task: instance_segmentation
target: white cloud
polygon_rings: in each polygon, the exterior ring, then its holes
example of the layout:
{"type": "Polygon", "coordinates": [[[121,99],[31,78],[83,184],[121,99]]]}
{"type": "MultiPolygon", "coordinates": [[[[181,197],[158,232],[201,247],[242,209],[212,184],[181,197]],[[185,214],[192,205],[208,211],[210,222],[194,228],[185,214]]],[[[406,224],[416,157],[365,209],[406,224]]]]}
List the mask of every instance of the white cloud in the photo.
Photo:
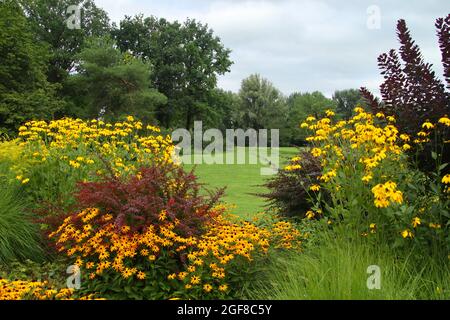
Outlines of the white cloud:
{"type": "Polygon", "coordinates": [[[434,26],[435,18],[448,14],[448,3],[443,0],[404,0],[400,1],[378,0],[241,0],[173,0],[158,1],[140,0],[96,0],[97,4],[108,12],[112,20],[117,22],[125,15],[132,15],[142,13],[147,16],[154,15],[172,20],[184,20],[188,17],[207,23],[222,40],[225,46],[232,49],[232,58],[235,63],[228,74],[219,79],[219,85],[226,89],[238,91],[242,79],[253,73],[257,72],[268,78],[286,94],[296,91],[320,90],[329,96],[337,89],[366,86],[377,94],[379,84],[382,79],[377,68],[377,56],[381,53],[398,46],[394,27],[398,18],[405,18],[414,38],[420,46],[426,60],[434,64],[436,72],[440,75],[442,71],[434,26]],[[378,5],[381,11],[381,30],[371,30],[366,27],[367,8],[372,5],[378,5]]]}

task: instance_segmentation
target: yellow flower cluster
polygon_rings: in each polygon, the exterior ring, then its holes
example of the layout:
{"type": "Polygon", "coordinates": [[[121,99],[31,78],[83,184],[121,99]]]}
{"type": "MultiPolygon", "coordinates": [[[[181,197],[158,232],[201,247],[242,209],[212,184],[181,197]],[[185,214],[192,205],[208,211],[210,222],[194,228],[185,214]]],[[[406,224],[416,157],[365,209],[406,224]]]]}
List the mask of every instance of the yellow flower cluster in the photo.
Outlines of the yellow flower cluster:
{"type": "MultiPolygon", "coordinates": [[[[102,167],[100,162],[107,160],[117,176],[133,172],[150,161],[155,162],[172,162],[174,148],[170,136],[161,136],[159,128],[149,125],[145,126],[139,121],[130,116],[125,122],[107,123],[97,120],[84,121],[80,119],[66,118],[49,122],[43,121],[29,121],[19,128],[19,145],[22,149],[22,159],[29,159],[34,163],[44,162],[53,159],[65,162],[69,168],[78,170],[83,169],[99,173],[102,167]]],[[[26,179],[27,170],[19,163],[13,169],[17,176],[26,179]]]]}
{"type": "Polygon", "coordinates": [[[167,253],[172,256],[187,257],[183,270],[173,273],[168,270],[168,280],[182,281],[185,289],[191,289],[197,286],[207,293],[213,291],[226,292],[228,287],[226,270],[231,261],[240,258],[251,262],[255,255],[265,254],[271,245],[275,247],[288,249],[299,248],[304,237],[288,222],[277,221],[269,228],[262,228],[246,221],[233,222],[221,216],[214,218],[213,222],[209,223],[205,234],[193,237],[183,237],[178,235],[176,231],[176,223],[163,221],[158,225],[151,225],[142,231],[134,233],[129,226],[123,226],[119,231],[112,221],[112,216],[108,214],[101,214],[97,208],[90,208],[82,211],[74,217],[66,218],[63,223],[50,237],[55,238],[60,251],[76,260],[77,265],[88,270],[90,279],[94,279],[108,271],[120,273],[123,278],[134,277],[137,281],[147,279],[151,274],[151,269],[163,255],[167,258],[167,253]]]}
{"type": "MultiPolygon", "coordinates": [[[[0,300],[20,300],[24,299],[29,300],[68,300],[73,299],[74,289],[70,288],[54,289],[49,286],[48,282],[32,281],[20,281],[22,280],[11,281],[0,278],[0,300]]],[[[81,297],[76,299],[83,300],[90,300],[95,299],[95,294],[81,297]]]]}
{"type": "MultiPolygon", "coordinates": [[[[320,191],[320,183],[332,183],[340,171],[345,171],[347,175],[350,168],[352,176],[361,171],[360,180],[367,184],[376,176],[375,172],[382,162],[386,160],[397,161],[406,149],[411,148],[407,143],[411,138],[405,134],[400,134],[397,128],[393,125],[395,118],[386,116],[381,113],[374,115],[357,106],[354,115],[350,120],[332,121],[333,112],[327,112],[327,117],[317,120],[313,117],[308,117],[301,127],[306,128],[314,133],[306,139],[312,144],[311,151],[312,156],[321,159],[322,175],[318,177],[318,181],[313,183],[310,190],[315,191],[320,191]],[[361,170],[355,170],[355,164],[361,165],[361,170]]],[[[374,204],[378,207],[386,207],[392,202],[402,203],[402,193],[396,189],[395,183],[389,182],[383,185],[379,185],[373,188],[375,196],[374,204]]],[[[338,191],[341,186],[336,184],[332,189],[338,191]]]]}
{"type": "Polygon", "coordinates": [[[123,226],[119,232],[112,220],[112,216],[108,214],[100,215],[100,211],[95,208],[89,208],[82,211],[74,218],[70,217],[66,218],[61,226],[54,232],[50,234],[50,238],[57,236],[57,242],[60,251],[65,251],[69,257],[77,257],[76,264],[81,267],[85,267],[90,273],[88,278],[93,279],[102,274],[106,270],[113,270],[120,273],[125,279],[134,276],[141,280],[146,278],[146,268],[153,264],[163,250],[173,250],[179,252],[195,244],[196,240],[192,237],[184,238],[177,235],[173,230],[175,226],[173,223],[167,223],[156,226],[150,226],[142,232],[131,232],[130,226],[123,226]],[[142,270],[136,267],[127,267],[129,260],[133,260],[138,256],[144,261],[142,270]],[[101,219],[102,227],[96,228],[96,219],[101,219]],[[73,220],[81,220],[81,225],[76,225],[73,220]]]}
{"type": "Polygon", "coordinates": [[[385,183],[376,185],[372,188],[372,192],[375,198],[374,203],[376,207],[383,208],[388,207],[391,202],[402,203],[403,201],[403,195],[401,191],[397,190],[397,186],[395,182],[389,181],[385,183]]]}

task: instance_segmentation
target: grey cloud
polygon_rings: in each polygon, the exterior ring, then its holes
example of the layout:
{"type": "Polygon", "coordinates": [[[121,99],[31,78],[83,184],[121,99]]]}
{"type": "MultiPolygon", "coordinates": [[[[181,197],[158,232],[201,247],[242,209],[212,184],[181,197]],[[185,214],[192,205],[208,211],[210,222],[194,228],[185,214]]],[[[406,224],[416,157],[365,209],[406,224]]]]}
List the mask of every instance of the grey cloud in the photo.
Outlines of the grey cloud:
{"type": "Polygon", "coordinates": [[[117,21],[126,14],[131,15],[141,12],[147,15],[156,15],[172,19],[183,20],[187,17],[194,18],[208,24],[222,40],[225,46],[233,50],[232,58],[235,62],[230,73],[219,78],[219,86],[229,90],[238,91],[242,79],[253,73],[257,72],[268,78],[282,91],[286,94],[296,91],[320,90],[329,96],[337,89],[366,86],[376,93],[382,79],[377,68],[377,56],[381,53],[398,46],[395,31],[396,21],[400,18],[406,19],[414,38],[420,46],[426,60],[434,64],[436,72],[440,75],[442,71],[434,24],[436,18],[448,14],[448,2],[443,0],[403,0],[399,1],[379,0],[275,0],[271,1],[255,0],[180,0],[158,1],[134,0],[97,0],[98,5],[108,11],[113,20],[117,21]],[[367,8],[372,5],[377,5],[381,11],[381,29],[371,30],[366,27],[367,8]]]}

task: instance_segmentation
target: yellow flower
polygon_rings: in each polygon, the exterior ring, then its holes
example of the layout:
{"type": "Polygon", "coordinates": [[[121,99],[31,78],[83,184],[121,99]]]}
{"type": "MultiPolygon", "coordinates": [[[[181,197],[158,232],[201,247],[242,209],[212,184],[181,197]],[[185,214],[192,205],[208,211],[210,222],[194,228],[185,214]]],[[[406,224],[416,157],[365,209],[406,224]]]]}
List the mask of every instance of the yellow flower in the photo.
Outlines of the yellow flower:
{"type": "Polygon", "coordinates": [[[284,167],[284,170],[288,171],[292,171],[299,170],[302,168],[301,165],[297,164],[295,165],[288,165],[284,167]]]}
{"type": "Polygon", "coordinates": [[[78,161],[70,160],[69,163],[69,165],[73,167],[74,168],[78,168],[80,167],[80,163],[76,162],[78,161]]]}
{"type": "Polygon", "coordinates": [[[406,151],[412,148],[411,147],[410,145],[405,143],[402,147],[403,150],[406,151]]]}
{"type": "Polygon", "coordinates": [[[320,185],[314,184],[315,185],[311,185],[309,189],[312,191],[319,191],[320,189],[320,185]]]}
{"type": "Polygon", "coordinates": [[[412,232],[408,229],[407,229],[403,231],[402,230],[401,234],[403,238],[405,238],[410,237],[408,238],[413,238],[413,236],[412,232]]]}
{"type": "Polygon", "coordinates": [[[311,150],[311,154],[315,157],[318,157],[323,154],[323,151],[319,148],[314,148],[311,150]]]}
{"type": "Polygon", "coordinates": [[[450,182],[450,174],[446,174],[442,179],[442,183],[447,184],[449,184],[450,182]]]}
{"type": "Polygon", "coordinates": [[[136,276],[137,276],[138,279],[143,280],[146,278],[146,274],[144,272],[140,271],[139,271],[136,276]]]}
{"type": "Polygon", "coordinates": [[[410,141],[410,137],[406,134],[400,134],[400,139],[402,139],[404,141],[410,141]]]}
{"type": "Polygon", "coordinates": [[[193,272],[195,272],[196,268],[195,266],[189,266],[187,269],[188,271],[192,273],[193,272]]]}
{"type": "Polygon", "coordinates": [[[413,217],[412,224],[413,228],[416,228],[418,224],[419,225],[421,224],[421,222],[420,218],[416,217],[414,219],[413,217]]]}
{"type": "Polygon", "coordinates": [[[333,110],[327,109],[329,110],[325,110],[327,111],[325,112],[327,117],[331,117],[335,115],[335,112],[331,111],[333,110]]]}
{"type": "Polygon", "coordinates": [[[184,280],[185,278],[188,274],[187,272],[180,272],[178,275],[178,279],[180,280],[184,280]]]}
{"type": "Polygon", "coordinates": [[[27,178],[21,181],[23,182],[20,183],[24,184],[28,183],[30,180],[31,179],[27,178]]]}
{"type": "Polygon", "coordinates": [[[385,118],[390,122],[396,122],[396,121],[395,117],[391,116],[389,116],[385,118]]]}
{"type": "Polygon", "coordinates": [[[396,190],[397,186],[395,182],[389,181],[383,184],[379,184],[372,188],[372,192],[375,198],[374,203],[376,207],[383,208],[388,207],[391,202],[395,202],[399,203],[399,204],[403,202],[403,192],[396,190]]]}
{"type": "Polygon", "coordinates": [[[218,289],[222,292],[227,291],[228,287],[228,285],[224,284],[222,285],[220,285],[218,289]]]}
{"type": "Polygon", "coordinates": [[[426,122],[422,124],[422,128],[427,129],[433,129],[434,127],[434,126],[431,122],[427,121],[426,122]]]}
{"type": "Polygon", "coordinates": [[[191,284],[196,285],[194,284],[199,284],[200,282],[200,277],[196,276],[192,276],[191,279],[191,284]]]}
{"type": "Polygon", "coordinates": [[[164,210],[162,210],[159,215],[158,220],[160,221],[164,221],[166,219],[167,215],[166,211],[164,210]]]}
{"type": "Polygon", "coordinates": [[[427,133],[422,131],[421,131],[416,134],[420,137],[426,137],[427,135],[427,133]]]}
{"type": "Polygon", "coordinates": [[[194,262],[195,265],[201,266],[203,264],[203,260],[201,259],[196,259],[194,262]]]}
{"type": "Polygon", "coordinates": [[[169,275],[168,275],[167,279],[168,277],[168,280],[172,280],[176,278],[177,275],[174,273],[169,275]]]}
{"type": "Polygon", "coordinates": [[[306,212],[305,216],[309,219],[310,219],[314,218],[315,214],[312,210],[310,210],[306,212]]]}
{"type": "Polygon", "coordinates": [[[445,125],[446,126],[450,126],[450,119],[446,116],[441,118],[440,118],[438,122],[445,125]]]}
{"type": "Polygon", "coordinates": [[[362,180],[364,182],[368,182],[374,177],[370,174],[368,174],[364,176],[363,175],[362,180]]]}
{"type": "Polygon", "coordinates": [[[213,288],[210,284],[206,284],[203,286],[203,290],[208,293],[212,291],[213,288]]]}

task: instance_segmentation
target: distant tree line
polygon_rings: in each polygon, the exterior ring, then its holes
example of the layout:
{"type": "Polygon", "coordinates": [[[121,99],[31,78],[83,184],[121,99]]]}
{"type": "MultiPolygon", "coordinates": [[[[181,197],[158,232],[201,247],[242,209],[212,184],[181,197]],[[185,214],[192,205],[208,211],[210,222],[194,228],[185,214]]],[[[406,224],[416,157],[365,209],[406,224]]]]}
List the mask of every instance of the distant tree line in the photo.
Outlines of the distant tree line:
{"type": "Polygon", "coordinates": [[[268,80],[255,73],[243,80],[238,94],[217,88],[217,78],[231,70],[230,52],[208,26],[192,19],[181,22],[139,15],[133,17],[125,16],[118,25],[111,23],[106,12],[95,5],[94,0],[0,0],[0,134],[12,135],[23,122],[32,119],[42,119],[46,120],[65,117],[119,119],[131,114],[146,122],[156,124],[168,130],[180,127],[192,129],[194,121],[202,120],[205,127],[224,129],[231,128],[280,129],[281,145],[301,145],[304,137],[297,125],[309,114],[319,115],[327,109],[334,109],[340,118],[348,118],[356,105],[364,103],[358,90],[352,89],[335,92],[331,99],[318,92],[294,93],[286,97],[268,80]],[[67,28],[67,7],[75,4],[81,7],[81,29],[67,28]]]}

